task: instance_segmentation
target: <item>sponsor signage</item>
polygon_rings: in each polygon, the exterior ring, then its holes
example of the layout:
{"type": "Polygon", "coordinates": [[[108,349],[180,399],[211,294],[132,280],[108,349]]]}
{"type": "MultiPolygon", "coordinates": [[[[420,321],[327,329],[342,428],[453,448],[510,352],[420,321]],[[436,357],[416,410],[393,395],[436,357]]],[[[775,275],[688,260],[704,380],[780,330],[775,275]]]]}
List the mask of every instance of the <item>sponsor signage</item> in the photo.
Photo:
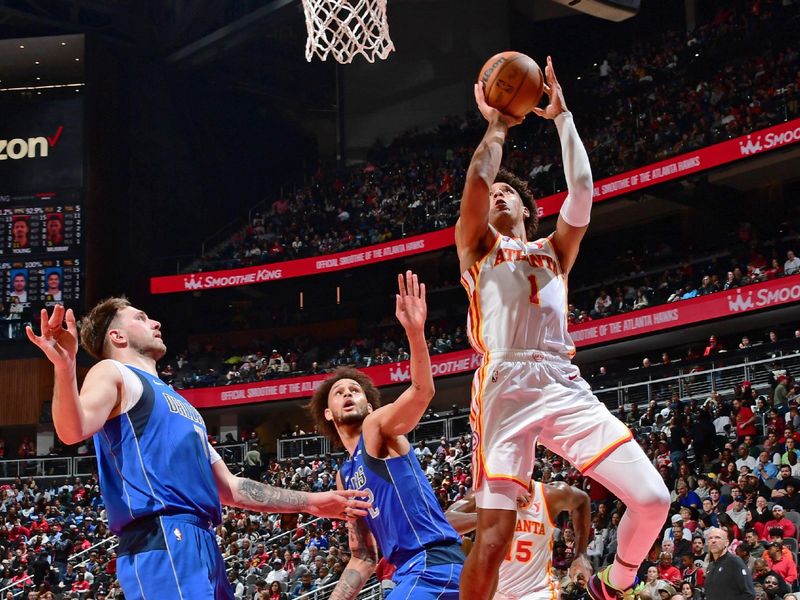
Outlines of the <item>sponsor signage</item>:
{"type": "MultiPolygon", "coordinates": [[[[454,244],[454,227],[389,243],[370,246],[336,254],[258,266],[186,275],[165,276],[151,278],[151,293],[157,294],[221,288],[255,284],[270,281],[311,275],[372,264],[387,260],[440,249],[454,244]]],[[[741,159],[800,142],[800,118],[785,123],[695,151],[677,156],[664,161],[595,182],[593,201],[598,202],[741,159]]],[[[540,219],[557,214],[566,197],[566,191],[536,200],[540,219]]]]}
{"type": "MultiPolygon", "coordinates": [[[[598,202],[695,173],[800,142],[800,118],[740,137],[684,154],[650,165],[594,182],[593,202],[598,202]]],[[[545,217],[558,212],[566,197],[566,191],[537,200],[537,205],[540,217],[545,217]]]]}
{"type": "Polygon", "coordinates": [[[83,102],[81,97],[67,99],[20,102],[13,99],[4,99],[0,105],[0,111],[14,116],[0,125],[0,193],[10,193],[37,190],[49,190],[81,187],[83,172],[83,102]]]}
{"type": "Polygon", "coordinates": [[[649,308],[571,326],[570,333],[577,347],[599,344],[679,326],[684,326],[696,323],[796,302],[800,299],[800,274],[695,298],[649,308]]]}
{"type": "Polygon", "coordinates": [[[230,270],[151,278],[151,293],[157,294],[175,292],[215,289],[255,284],[264,282],[325,273],[371,264],[440,249],[454,244],[454,226],[435,232],[330,255],[326,255],[230,270]]]}
{"type": "MultiPolygon", "coordinates": [[[[262,382],[228,386],[179,390],[182,396],[197,408],[208,408],[249,403],[310,397],[316,389],[330,374],[270,380],[262,382]]],[[[469,372],[477,368],[480,363],[480,358],[473,350],[469,349],[431,357],[433,376],[438,377],[469,372]]],[[[383,386],[407,383],[410,379],[410,364],[408,360],[400,363],[393,363],[359,369],[372,378],[377,386],[383,386]]]]}
{"type": "MultiPolygon", "coordinates": [[[[681,301],[571,326],[570,332],[577,347],[586,347],[677,327],[796,302],[800,299],[800,274],[702,297],[681,301]]],[[[288,378],[238,385],[179,390],[181,394],[197,408],[209,408],[258,402],[308,398],[328,375],[322,375],[288,378]]],[[[472,372],[480,365],[480,358],[473,350],[469,349],[431,357],[433,377],[439,377],[472,372]]],[[[378,387],[410,382],[410,363],[405,361],[360,369],[370,376],[378,387]]]]}

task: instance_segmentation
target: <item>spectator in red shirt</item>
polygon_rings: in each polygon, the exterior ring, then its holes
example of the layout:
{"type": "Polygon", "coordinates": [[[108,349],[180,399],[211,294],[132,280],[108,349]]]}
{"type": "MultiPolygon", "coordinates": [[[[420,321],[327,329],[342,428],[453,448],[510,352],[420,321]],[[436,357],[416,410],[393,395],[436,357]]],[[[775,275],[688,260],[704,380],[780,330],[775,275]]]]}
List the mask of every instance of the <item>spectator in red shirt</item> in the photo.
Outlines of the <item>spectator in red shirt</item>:
{"type": "Polygon", "coordinates": [[[90,590],[90,586],[89,582],[85,580],[85,574],[81,572],[78,575],[77,580],[73,583],[72,588],[72,592],[87,592],[90,590]]]}
{"type": "Polygon", "coordinates": [[[678,584],[682,579],[681,571],[676,567],[674,565],[672,561],[673,558],[671,553],[665,552],[661,552],[659,559],[658,570],[660,579],[667,581],[673,584],[678,584]]]}
{"type": "Polygon", "coordinates": [[[721,344],[719,344],[715,335],[710,336],[708,346],[705,348],[703,356],[706,357],[713,356],[725,349],[721,344]]]}
{"type": "Polygon", "coordinates": [[[784,516],[784,508],[780,505],[777,504],[773,506],[772,511],[773,518],[765,523],[765,531],[768,532],[773,528],[779,528],[783,530],[783,538],[788,538],[795,537],[796,531],[795,525],[784,516]]]}
{"type": "Polygon", "coordinates": [[[756,417],[752,410],[739,399],[734,399],[733,404],[733,410],[735,417],[737,436],[741,444],[746,435],[755,436],[758,434],[756,424],[756,417]]]}
{"type": "Polygon", "coordinates": [[[787,583],[792,587],[797,580],[797,567],[790,553],[788,559],[783,552],[783,544],[776,542],[771,542],[767,548],[767,556],[765,559],[771,570],[782,576],[787,583]]]}

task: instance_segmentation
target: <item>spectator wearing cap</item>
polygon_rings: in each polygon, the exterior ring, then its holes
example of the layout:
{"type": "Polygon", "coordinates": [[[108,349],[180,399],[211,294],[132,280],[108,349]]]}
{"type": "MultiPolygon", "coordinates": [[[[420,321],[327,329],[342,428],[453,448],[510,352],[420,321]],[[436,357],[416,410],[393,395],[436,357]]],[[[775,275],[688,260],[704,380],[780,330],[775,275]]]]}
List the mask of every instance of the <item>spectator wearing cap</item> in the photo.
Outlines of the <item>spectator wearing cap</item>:
{"type": "Polygon", "coordinates": [[[784,552],[784,545],[779,542],[770,542],[767,546],[765,559],[771,570],[778,574],[791,586],[797,581],[797,567],[790,551],[787,556],[784,552]]]}
{"type": "Polygon", "coordinates": [[[727,507],[726,512],[740,529],[743,530],[745,526],[747,518],[747,510],[744,505],[745,499],[737,489],[731,503],[727,507]]]}
{"type": "Polygon", "coordinates": [[[293,587],[292,592],[292,596],[296,598],[312,592],[317,589],[316,583],[312,582],[312,577],[310,573],[309,573],[302,576],[300,581],[293,587]]]}
{"type": "Polygon", "coordinates": [[[693,533],[686,527],[680,514],[674,514],[671,518],[671,525],[665,529],[662,540],[662,545],[664,541],[670,540],[670,541],[674,540],[674,529],[677,524],[683,529],[683,539],[691,539],[693,533]]]}
{"type": "Polygon", "coordinates": [[[785,517],[784,508],[781,504],[775,504],[772,508],[772,519],[766,522],[765,527],[767,532],[773,528],[780,528],[783,533],[782,537],[794,537],[796,534],[796,527],[790,520],[785,517]]]}
{"type": "Polygon", "coordinates": [[[266,581],[268,585],[277,580],[283,586],[288,586],[289,573],[283,568],[283,560],[277,558],[272,561],[271,565],[273,570],[267,575],[266,581]]]}

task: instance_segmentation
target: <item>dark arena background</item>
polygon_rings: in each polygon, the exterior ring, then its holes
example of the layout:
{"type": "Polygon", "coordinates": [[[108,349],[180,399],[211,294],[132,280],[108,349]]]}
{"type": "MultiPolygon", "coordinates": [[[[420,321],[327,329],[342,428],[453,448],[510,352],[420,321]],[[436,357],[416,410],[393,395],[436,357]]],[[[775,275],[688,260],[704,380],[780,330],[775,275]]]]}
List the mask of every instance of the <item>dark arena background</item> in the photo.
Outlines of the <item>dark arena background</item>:
{"type": "MultiPolygon", "coordinates": [[[[397,274],[412,268],[428,286],[427,338],[437,391],[424,418],[409,437],[443,508],[463,497],[471,485],[470,386],[479,361],[465,334],[468,303],[452,238],[466,169],[486,127],[473,98],[473,83],[488,56],[513,48],[543,63],[551,55],[592,166],[595,189],[591,224],[569,281],[568,327],[578,350],[574,360],[600,400],[629,426],[672,492],[672,516],[686,506],[685,524],[693,534],[720,523],[745,546],[745,532],[758,525],[763,545],[772,514],[758,499],[782,504],[789,521],[782,542],[796,564],[800,500],[778,473],[783,463],[800,479],[795,443],[800,440],[800,48],[800,4],[793,0],[643,0],[637,14],[617,23],[547,0],[388,0],[389,29],[396,51],[371,64],[358,55],[351,64],[305,59],[306,30],[301,2],[289,0],[6,0],[0,2],[0,511],[0,598],[121,598],[116,572],[117,538],[108,531],[91,440],[68,447],[57,438],[51,416],[54,369],[24,334],[28,322],[38,331],[40,310],[62,303],[82,316],[103,297],[124,294],[160,323],[168,351],[158,366],[160,376],[200,411],[216,448],[232,471],[281,487],[318,491],[332,489],[344,453],[316,433],[303,407],[329,370],[355,365],[374,378],[386,403],[406,389],[410,375],[405,335],[394,316],[397,274]],[[745,500],[746,521],[725,508],[740,494],[745,500]],[[737,428],[739,405],[751,406],[756,420],[737,428]]],[[[327,599],[348,558],[347,534],[342,522],[225,508],[217,536],[236,598],[253,598],[275,579],[288,598],[327,599]]],[[[566,190],[556,127],[531,113],[506,141],[504,165],[528,182],[538,201],[541,235],[552,233],[566,190]]],[[[557,456],[539,447],[534,478],[566,482],[588,491],[594,512],[590,556],[596,568],[609,563],[616,548],[616,498],[557,456]]],[[[583,598],[584,590],[566,577],[572,546],[559,531],[552,562],[565,598],[583,598]]],[[[674,573],[662,564],[657,585],[680,593],[685,574],[676,547],[674,573]]],[[[382,585],[373,579],[359,597],[381,598],[382,585]]],[[[80,351],[77,368],[81,379],[95,361],[80,351]]],[[[659,563],[660,537],[642,572],[659,563]]],[[[701,583],[684,598],[704,597],[701,583]]],[[[798,590],[796,569],[786,588],[798,590]]]]}

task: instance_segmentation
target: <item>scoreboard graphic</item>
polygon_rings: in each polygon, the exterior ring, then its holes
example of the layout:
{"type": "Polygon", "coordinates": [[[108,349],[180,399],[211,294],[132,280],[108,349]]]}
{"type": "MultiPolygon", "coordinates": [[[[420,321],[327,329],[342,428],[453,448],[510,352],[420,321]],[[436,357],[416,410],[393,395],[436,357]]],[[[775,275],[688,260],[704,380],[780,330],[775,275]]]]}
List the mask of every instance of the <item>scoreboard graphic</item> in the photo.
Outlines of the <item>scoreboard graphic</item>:
{"type": "Polygon", "coordinates": [[[19,195],[0,195],[0,300],[5,305],[9,315],[20,314],[61,303],[78,308],[82,298],[82,281],[83,228],[81,208],[81,194],[76,191],[54,193],[19,195]]]}

